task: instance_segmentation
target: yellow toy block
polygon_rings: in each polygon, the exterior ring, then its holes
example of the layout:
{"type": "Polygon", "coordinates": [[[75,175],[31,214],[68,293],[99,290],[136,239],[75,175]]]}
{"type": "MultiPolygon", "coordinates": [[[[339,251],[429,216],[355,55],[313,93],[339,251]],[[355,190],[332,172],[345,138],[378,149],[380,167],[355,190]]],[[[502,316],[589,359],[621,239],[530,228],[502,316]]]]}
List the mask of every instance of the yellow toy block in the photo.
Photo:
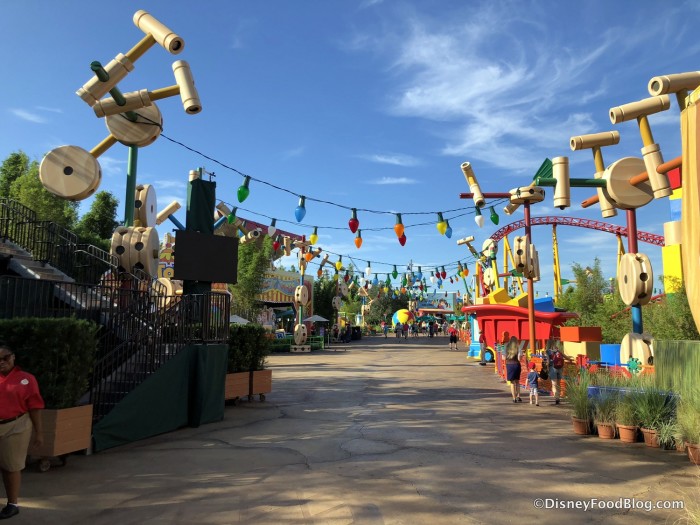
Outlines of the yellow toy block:
{"type": "Polygon", "coordinates": [[[525,308],[527,308],[528,294],[526,293],[522,293],[513,298],[505,304],[507,304],[513,306],[525,308]]]}
{"type": "Polygon", "coordinates": [[[587,341],[581,342],[573,342],[565,341],[563,344],[563,353],[572,359],[575,359],[577,355],[586,355],[591,361],[600,361],[601,357],[600,348],[600,342],[587,341]]]}
{"type": "Polygon", "coordinates": [[[681,188],[677,188],[669,195],[669,199],[672,200],[677,200],[682,199],[682,186],[681,188]]]}
{"type": "Polygon", "coordinates": [[[489,304],[507,304],[511,299],[507,292],[504,288],[495,288],[488,296],[489,304]]]}
{"type": "Polygon", "coordinates": [[[683,281],[683,275],[681,253],[682,246],[679,244],[663,246],[662,251],[662,255],[664,282],[664,288],[667,293],[673,293],[678,292],[683,281]]]}

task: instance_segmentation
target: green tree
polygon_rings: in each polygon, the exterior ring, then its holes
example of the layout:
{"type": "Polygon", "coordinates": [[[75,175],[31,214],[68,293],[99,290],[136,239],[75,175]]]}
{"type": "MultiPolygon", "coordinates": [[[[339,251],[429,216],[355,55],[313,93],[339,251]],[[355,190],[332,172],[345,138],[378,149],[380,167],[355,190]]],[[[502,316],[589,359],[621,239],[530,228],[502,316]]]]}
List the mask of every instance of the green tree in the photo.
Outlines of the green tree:
{"type": "Polygon", "coordinates": [[[112,234],[118,225],[116,218],[118,204],[118,200],[114,195],[107,191],[102,191],[96,194],[89,211],[82,216],[76,227],[76,233],[79,237],[81,243],[92,244],[106,251],[110,250],[112,234]]]}
{"type": "Polygon", "coordinates": [[[337,287],[336,283],[332,278],[324,276],[314,281],[314,288],[313,303],[314,313],[334,322],[335,318],[335,313],[332,304],[333,297],[335,297],[337,292],[337,287]]]}
{"type": "Polygon", "coordinates": [[[13,182],[27,173],[28,173],[30,165],[30,159],[22,150],[12,153],[5,159],[0,167],[0,198],[10,198],[10,190],[13,182]]]}
{"type": "Polygon", "coordinates": [[[51,221],[67,229],[73,229],[77,218],[77,211],[78,203],[65,200],[54,195],[44,188],[39,178],[39,167],[37,161],[32,161],[29,165],[27,171],[13,181],[10,186],[10,198],[16,200],[36,213],[38,220],[51,221]]]}
{"type": "Polygon", "coordinates": [[[248,311],[254,319],[262,308],[258,298],[262,290],[264,273],[270,269],[272,255],[273,251],[271,239],[266,235],[262,242],[250,242],[239,246],[238,257],[238,275],[237,284],[232,287],[233,301],[242,309],[248,311]]]}
{"type": "MultiPolygon", "coordinates": [[[[687,294],[684,285],[674,294],[668,294],[660,300],[643,307],[644,321],[644,329],[657,339],[670,340],[700,340],[700,335],[695,324],[688,302],[687,294]]],[[[660,277],[661,282],[664,283],[664,278],[660,277]]]]}
{"type": "Polygon", "coordinates": [[[381,296],[373,301],[370,312],[365,319],[365,323],[368,324],[377,325],[382,321],[391,322],[391,317],[396,310],[408,308],[408,299],[406,295],[401,294],[398,298],[392,294],[382,294],[381,296]]]}
{"type": "Polygon", "coordinates": [[[600,260],[596,258],[592,267],[583,267],[577,263],[572,264],[572,271],[577,283],[576,287],[569,287],[559,299],[556,306],[579,314],[579,318],[571,321],[569,325],[580,326],[595,326],[591,324],[597,316],[597,312],[604,301],[604,295],[609,290],[609,286],[602,274],[600,260]]]}

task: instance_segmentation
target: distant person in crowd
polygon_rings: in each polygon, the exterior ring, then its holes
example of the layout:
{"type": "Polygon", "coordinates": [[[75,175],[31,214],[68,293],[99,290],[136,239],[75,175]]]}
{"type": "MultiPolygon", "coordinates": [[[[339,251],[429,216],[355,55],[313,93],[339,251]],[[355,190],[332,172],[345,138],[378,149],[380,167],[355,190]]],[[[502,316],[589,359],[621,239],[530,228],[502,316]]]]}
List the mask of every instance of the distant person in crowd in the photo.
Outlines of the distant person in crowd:
{"type": "Polygon", "coordinates": [[[384,337],[387,338],[388,336],[389,327],[388,323],[386,323],[383,325],[383,329],[384,337]]]}
{"type": "Polygon", "coordinates": [[[34,445],[40,447],[43,441],[40,411],[45,407],[35,377],[15,366],[15,355],[12,349],[7,345],[0,343],[0,468],[8,502],[0,512],[0,519],[7,519],[19,514],[18,500],[21,484],[21,471],[24,469],[33,429],[35,430],[34,445]]]}
{"type": "Polygon", "coordinates": [[[448,329],[449,341],[449,346],[450,350],[457,350],[458,335],[458,331],[455,326],[453,322],[448,329]]]}
{"type": "Polygon", "coordinates": [[[482,331],[479,336],[480,352],[480,363],[478,363],[482,366],[485,366],[487,364],[486,359],[486,353],[487,347],[485,335],[482,331]]]}
{"type": "Polygon", "coordinates": [[[519,357],[519,343],[517,338],[513,335],[506,346],[506,368],[507,374],[506,378],[510,383],[513,403],[523,402],[520,396],[520,385],[521,365],[519,357]]]}
{"type": "Polygon", "coordinates": [[[409,327],[408,323],[405,323],[403,329],[403,333],[404,339],[408,339],[409,327]]]}
{"type": "Polygon", "coordinates": [[[546,352],[549,365],[549,377],[552,383],[552,391],[556,405],[560,403],[560,393],[561,389],[560,385],[563,378],[564,356],[560,349],[556,340],[550,339],[547,343],[547,348],[546,352]]]}
{"type": "Polygon", "coordinates": [[[401,322],[397,323],[396,322],[395,329],[396,337],[401,339],[403,326],[401,322]]]}
{"type": "Polygon", "coordinates": [[[429,338],[432,338],[433,336],[433,323],[431,322],[429,323],[428,324],[428,332],[429,338]]]}
{"type": "Polygon", "coordinates": [[[530,362],[529,366],[529,370],[527,378],[527,385],[530,393],[529,396],[530,404],[533,405],[533,397],[536,406],[539,406],[538,383],[539,375],[536,370],[536,365],[534,362],[530,362]]]}

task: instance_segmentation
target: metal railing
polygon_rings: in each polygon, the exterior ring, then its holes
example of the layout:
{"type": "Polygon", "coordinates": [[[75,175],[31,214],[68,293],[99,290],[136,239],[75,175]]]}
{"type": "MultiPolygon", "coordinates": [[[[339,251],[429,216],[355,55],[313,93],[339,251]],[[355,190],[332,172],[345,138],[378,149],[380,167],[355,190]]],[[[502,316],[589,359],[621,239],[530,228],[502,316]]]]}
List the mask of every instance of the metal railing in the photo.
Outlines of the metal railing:
{"type": "Polygon", "coordinates": [[[112,278],[106,273],[101,285],[71,283],[6,276],[0,277],[0,318],[36,317],[41,318],[72,317],[90,320],[100,325],[97,353],[89,390],[89,400],[93,405],[94,421],[101,419],[124,397],[188,344],[205,343],[224,343],[228,342],[230,301],[228,295],[218,293],[168,297],[156,294],[151,286],[122,275],[112,278]]]}

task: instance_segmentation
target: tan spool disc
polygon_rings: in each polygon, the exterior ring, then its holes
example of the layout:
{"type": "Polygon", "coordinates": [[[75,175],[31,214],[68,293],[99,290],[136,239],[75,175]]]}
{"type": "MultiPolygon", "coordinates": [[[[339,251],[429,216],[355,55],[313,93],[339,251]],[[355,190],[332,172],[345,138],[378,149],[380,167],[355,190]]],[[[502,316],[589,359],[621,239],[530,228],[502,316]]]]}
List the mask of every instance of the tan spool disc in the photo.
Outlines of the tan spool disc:
{"type": "Polygon", "coordinates": [[[307,340],[307,327],[303,324],[297,324],[294,329],[294,340],[297,345],[304,345],[307,340]]]}
{"type": "Polygon", "coordinates": [[[528,269],[526,274],[524,274],[526,277],[531,278],[536,282],[540,280],[540,272],[538,254],[534,244],[530,244],[530,258],[528,269]]]}
{"type": "Polygon", "coordinates": [[[157,307],[161,309],[166,308],[171,304],[175,294],[173,285],[171,279],[162,277],[157,279],[158,286],[155,282],[152,287],[153,295],[155,298],[157,307]]]}
{"type": "Polygon", "coordinates": [[[491,256],[489,255],[498,253],[498,243],[491,238],[487,238],[482,244],[482,254],[486,256],[491,256]]]}
{"type": "Polygon", "coordinates": [[[42,160],[39,170],[40,180],[46,190],[62,198],[75,201],[87,198],[99,187],[101,180],[101,168],[96,158],[87,151],[77,146],[70,146],[66,145],[51,150],[42,160]]]}
{"type": "Polygon", "coordinates": [[[150,276],[154,278],[157,274],[157,270],[159,257],[159,239],[157,231],[153,228],[145,228],[139,227],[134,229],[134,233],[131,238],[131,261],[134,267],[141,269],[150,276]]]}
{"type": "Polygon", "coordinates": [[[515,269],[519,272],[525,274],[530,266],[530,244],[527,236],[519,236],[514,239],[513,253],[515,264],[515,269]]]}
{"type": "Polygon", "coordinates": [[[516,204],[535,203],[543,201],[545,198],[545,192],[543,188],[534,186],[533,187],[525,186],[510,191],[511,195],[510,200],[511,204],[516,204]]]}
{"type": "Polygon", "coordinates": [[[644,365],[652,364],[653,360],[653,355],[649,343],[645,339],[643,335],[634,333],[627,333],[621,342],[620,353],[620,363],[624,365],[628,363],[631,358],[636,358],[644,365]]]}
{"type": "Polygon", "coordinates": [[[495,285],[497,277],[494,268],[486,268],[483,273],[483,282],[486,287],[491,288],[495,285]]]}
{"type": "Polygon", "coordinates": [[[649,203],[653,198],[653,191],[649,182],[646,181],[636,185],[632,185],[628,182],[631,178],[646,171],[646,167],[644,161],[635,157],[625,157],[611,164],[604,172],[603,177],[607,182],[607,193],[615,206],[621,209],[635,209],[643,206],[649,203]]]}
{"type": "Polygon", "coordinates": [[[304,285],[300,285],[295,288],[294,299],[295,297],[295,303],[302,306],[306,306],[309,298],[308,294],[308,290],[304,285]]]}
{"type": "Polygon", "coordinates": [[[141,108],[135,111],[138,116],[135,122],[130,121],[122,114],[111,115],[105,117],[105,123],[110,133],[121,143],[127,146],[133,145],[139,147],[144,147],[149,145],[157,139],[161,132],[163,122],[161,113],[155,103],[151,106],[141,108]]]}
{"type": "Polygon", "coordinates": [[[622,255],[618,269],[618,285],[621,297],[624,303],[629,306],[638,305],[645,305],[650,301],[653,289],[653,272],[650,260],[646,255],[639,253],[637,254],[630,253],[622,255]]]}
{"type": "Polygon", "coordinates": [[[332,300],[332,305],[334,309],[339,310],[342,306],[342,300],[340,296],[334,296],[332,300]]]}
{"type": "Polygon", "coordinates": [[[147,184],[145,185],[139,185],[136,187],[134,207],[135,207],[135,218],[139,220],[141,227],[156,227],[157,207],[157,201],[155,188],[151,185],[147,184]]]}
{"type": "Polygon", "coordinates": [[[345,297],[347,296],[349,292],[347,284],[343,281],[341,280],[339,283],[339,291],[341,295],[345,297]]]}
{"type": "Polygon", "coordinates": [[[119,262],[119,266],[122,271],[131,272],[131,256],[130,241],[133,229],[119,226],[115,231],[112,237],[110,253],[118,258],[119,262]]]}

